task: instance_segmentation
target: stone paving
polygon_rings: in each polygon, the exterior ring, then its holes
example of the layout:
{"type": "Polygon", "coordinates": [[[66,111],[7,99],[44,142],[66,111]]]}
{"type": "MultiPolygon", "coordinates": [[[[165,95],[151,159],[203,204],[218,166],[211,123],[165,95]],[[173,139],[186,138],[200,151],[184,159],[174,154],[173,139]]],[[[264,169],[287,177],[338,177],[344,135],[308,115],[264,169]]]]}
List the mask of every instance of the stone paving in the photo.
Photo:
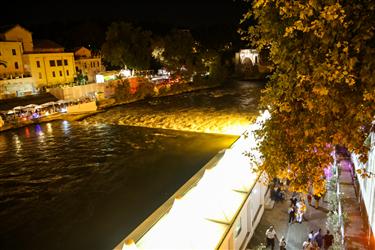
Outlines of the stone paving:
{"type": "MultiPolygon", "coordinates": [[[[249,244],[246,249],[254,249],[261,244],[265,244],[266,240],[265,233],[269,226],[273,225],[276,231],[279,240],[283,235],[286,239],[288,250],[301,250],[303,242],[307,239],[308,233],[311,231],[316,231],[321,227],[323,236],[326,232],[326,217],[328,212],[327,208],[327,203],[321,201],[318,210],[311,206],[307,205],[307,209],[302,224],[296,223],[289,225],[288,222],[288,213],[287,211],[290,204],[290,194],[288,194],[285,201],[275,203],[273,209],[265,210],[261,220],[249,244]]],[[[279,249],[278,241],[274,249],[279,249]]]]}

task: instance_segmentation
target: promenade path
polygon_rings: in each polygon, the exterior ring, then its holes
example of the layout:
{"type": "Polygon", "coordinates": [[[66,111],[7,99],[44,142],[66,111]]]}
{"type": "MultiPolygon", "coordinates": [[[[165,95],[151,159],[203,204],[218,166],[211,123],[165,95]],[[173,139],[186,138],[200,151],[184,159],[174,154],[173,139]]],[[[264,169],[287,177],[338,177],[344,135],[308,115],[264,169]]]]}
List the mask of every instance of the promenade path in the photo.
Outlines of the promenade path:
{"type": "MultiPolygon", "coordinates": [[[[283,235],[287,241],[287,250],[301,250],[303,242],[306,240],[310,231],[316,232],[321,227],[323,236],[326,232],[326,219],[328,211],[327,208],[327,203],[321,201],[318,210],[311,206],[307,205],[307,210],[304,216],[305,218],[301,224],[297,223],[289,225],[288,222],[288,208],[290,204],[290,200],[291,194],[288,194],[286,199],[280,202],[276,202],[273,208],[265,211],[259,224],[247,248],[248,249],[254,249],[261,244],[265,245],[266,241],[265,233],[269,226],[273,225],[276,231],[279,240],[283,235]]],[[[274,249],[279,249],[278,241],[274,249]]],[[[314,205],[314,200],[312,204],[314,205]]]]}

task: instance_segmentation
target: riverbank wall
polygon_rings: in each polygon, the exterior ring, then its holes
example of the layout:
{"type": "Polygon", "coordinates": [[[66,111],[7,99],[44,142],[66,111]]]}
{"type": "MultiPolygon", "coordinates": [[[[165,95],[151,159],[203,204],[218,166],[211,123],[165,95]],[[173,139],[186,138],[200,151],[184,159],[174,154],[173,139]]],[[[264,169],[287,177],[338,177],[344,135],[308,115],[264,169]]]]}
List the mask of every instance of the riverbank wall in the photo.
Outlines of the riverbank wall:
{"type": "Polygon", "coordinates": [[[66,113],[56,113],[46,117],[18,122],[6,123],[0,128],[0,132],[18,128],[34,124],[49,122],[60,120],[75,121],[79,121],[102,112],[104,112],[108,109],[113,107],[143,100],[147,98],[155,98],[180,94],[189,92],[218,87],[222,84],[218,83],[214,83],[211,81],[187,82],[180,82],[172,84],[166,84],[156,85],[139,77],[138,81],[134,81],[130,82],[126,79],[114,80],[103,86],[102,96],[98,96],[96,103],[97,107],[97,111],[92,111],[92,108],[84,109],[77,107],[73,110],[70,110],[66,113]]]}

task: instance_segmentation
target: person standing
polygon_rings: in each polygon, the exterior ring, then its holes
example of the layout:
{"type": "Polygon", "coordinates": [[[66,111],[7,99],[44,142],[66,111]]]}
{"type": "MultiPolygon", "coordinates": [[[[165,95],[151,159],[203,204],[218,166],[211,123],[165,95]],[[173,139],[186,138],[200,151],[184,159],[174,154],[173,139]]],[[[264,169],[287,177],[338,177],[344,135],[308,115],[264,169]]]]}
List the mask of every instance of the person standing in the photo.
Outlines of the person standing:
{"type": "Polygon", "coordinates": [[[321,197],[320,195],[314,195],[315,204],[315,208],[318,209],[319,207],[319,201],[321,197]]]}
{"type": "Polygon", "coordinates": [[[271,226],[267,229],[266,234],[266,240],[267,242],[266,247],[271,246],[271,249],[273,250],[275,245],[275,238],[277,239],[276,231],[275,230],[273,226],[271,226]]]}
{"type": "Polygon", "coordinates": [[[314,240],[317,244],[319,248],[322,248],[323,244],[323,237],[321,233],[321,229],[319,227],[319,229],[314,235],[314,240]]]}
{"type": "Polygon", "coordinates": [[[330,231],[328,229],[326,233],[323,237],[324,247],[325,250],[329,249],[329,247],[331,247],[333,243],[334,237],[331,233],[330,235],[330,231]]]}
{"type": "Polygon", "coordinates": [[[282,236],[279,243],[280,250],[286,250],[286,241],[284,237],[285,236],[282,236]]]}
{"type": "Polygon", "coordinates": [[[314,237],[314,233],[312,230],[308,235],[308,239],[311,241],[309,242],[313,241],[314,237]]]}
{"type": "Polygon", "coordinates": [[[308,203],[311,207],[312,205],[312,195],[309,193],[307,196],[308,203]]]}
{"type": "Polygon", "coordinates": [[[289,219],[288,223],[292,224],[294,222],[295,218],[295,211],[296,213],[295,208],[292,204],[292,206],[290,206],[288,210],[289,218],[289,219]]]}
{"type": "Polygon", "coordinates": [[[297,197],[294,195],[293,195],[290,200],[291,202],[291,206],[294,206],[294,208],[297,204],[297,197]]]}

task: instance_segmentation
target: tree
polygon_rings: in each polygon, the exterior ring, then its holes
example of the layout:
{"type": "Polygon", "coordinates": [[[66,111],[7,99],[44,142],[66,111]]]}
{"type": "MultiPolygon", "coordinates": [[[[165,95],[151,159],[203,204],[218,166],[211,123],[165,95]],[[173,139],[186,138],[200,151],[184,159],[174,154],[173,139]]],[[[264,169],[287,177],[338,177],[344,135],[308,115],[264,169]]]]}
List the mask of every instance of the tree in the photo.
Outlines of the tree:
{"type": "Polygon", "coordinates": [[[200,47],[198,42],[194,40],[189,30],[177,30],[175,29],[163,39],[160,39],[155,42],[155,47],[153,51],[153,56],[161,62],[168,70],[177,74],[189,77],[198,71],[202,71],[203,65],[203,60],[200,53],[200,47]]]}
{"type": "Polygon", "coordinates": [[[252,9],[244,16],[244,20],[253,20],[256,24],[248,27],[244,33],[244,38],[254,43],[258,49],[269,48],[274,72],[263,93],[261,107],[270,111],[272,117],[264,123],[262,129],[256,134],[264,141],[258,146],[263,155],[263,161],[258,170],[265,170],[271,177],[280,177],[289,179],[291,188],[296,191],[306,191],[313,186],[315,193],[323,192],[324,183],[323,171],[332,161],[330,155],[335,145],[342,145],[361,156],[365,160],[368,149],[363,143],[369,132],[370,126],[375,114],[375,78],[373,73],[375,62],[375,23],[375,2],[371,0],[357,0],[351,1],[335,0],[319,1],[315,0],[297,1],[275,0],[257,0],[252,3],[252,9]]]}
{"type": "Polygon", "coordinates": [[[78,72],[75,78],[75,82],[79,84],[80,85],[84,85],[88,82],[88,78],[87,75],[83,74],[85,73],[79,72],[78,72]]]}
{"type": "Polygon", "coordinates": [[[133,27],[131,23],[117,22],[113,22],[109,27],[106,34],[106,40],[102,47],[102,52],[104,59],[109,62],[112,66],[117,66],[123,68],[128,68],[140,70],[149,68],[151,56],[151,32],[145,31],[138,27],[133,27]]]}

